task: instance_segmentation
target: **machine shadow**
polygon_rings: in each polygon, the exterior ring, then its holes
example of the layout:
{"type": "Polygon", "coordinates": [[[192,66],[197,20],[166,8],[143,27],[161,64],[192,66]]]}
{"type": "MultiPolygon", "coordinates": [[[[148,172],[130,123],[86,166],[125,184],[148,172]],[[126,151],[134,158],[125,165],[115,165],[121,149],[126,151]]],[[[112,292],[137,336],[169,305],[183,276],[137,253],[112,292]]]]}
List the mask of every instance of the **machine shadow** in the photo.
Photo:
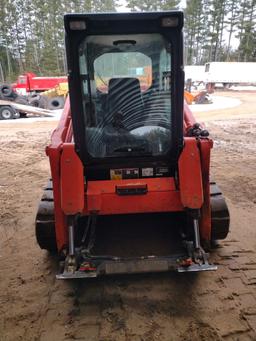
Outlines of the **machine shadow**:
{"type": "Polygon", "coordinates": [[[180,274],[173,272],[167,273],[153,273],[125,275],[114,275],[86,280],[75,280],[68,283],[70,289],[74,291],[74,300],[79,308],[79,318],[86,317],[87,311],[86,307],[98,306],[101,311],[109,310],[118,312],[122,309],[133,314],[137,314],[150,317],[157,313],[164,314],[167,318],[181,316],[193,317],[196,312],[197,308],[192,299],[193,293],[200,284],[200,277],[203,274],[195,273],[180,274]]]}
{"type": "MultiPolygon", "coordinates": [[[[171,314],[176,316],[187,314],[192,316],[196,308],[192,303],[191,298],[196,287],[200,286],[200,274],[191,272],[187,273],[178,273],[174,271],[163,272],[132,274],[112,275],[102,276],[95,278],[67,280],[67,284],[74,296],[74,302],[79,308],[79,319],[85,317],[88,312],[88,307],[96,307],[103,311],[109,309],[119,311],[125,306],[125,309],[141,315],[149,314],[150,317],[155,311],[159,311],[169,318],[171,314]],[[184,306],[192,307],[184,311],[184,306]]],[[[171,221],[169,214],[158,215],[130,216],[129,219],[119,216],[112,220],[104,219],[99,223],[94,251],[100,252],[100,254],[110,254],[125,257],[143,256],[148,255],[166,256],[172,254],[184,252],[179,226],[181,223],[180,215],[172,215],[171,221]]]]}

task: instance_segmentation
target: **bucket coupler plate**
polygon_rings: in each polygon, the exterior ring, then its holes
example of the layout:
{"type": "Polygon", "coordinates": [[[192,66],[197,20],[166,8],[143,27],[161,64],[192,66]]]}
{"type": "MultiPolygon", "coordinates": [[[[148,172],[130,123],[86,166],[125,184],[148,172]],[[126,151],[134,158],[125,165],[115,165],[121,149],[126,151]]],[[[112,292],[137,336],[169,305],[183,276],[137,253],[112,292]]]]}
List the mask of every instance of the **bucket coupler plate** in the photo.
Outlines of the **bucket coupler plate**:
{"type": "Polygon", "coordinates": [[[182,272],[193,272],[210,271],[215,271],[217,270],[217,266],[216,265],[207,263],[201,264],[193,263],[195,264],[192,264],[188,267],[178,267],[177,271],[181,273],[182,272]]]}
{"type": "Polygon", "coordinates": [[[212,271],[217,270],[217,266],[209,264],[207,261],[203,263],[195,263],[185,254],[177,254],[175,255],[162,257],[156,256],[152,256],[133,258],[105,257],[94,257],[92,256],[84,259],[77,270],[73,272],[63,270],[65,271],[55,276],[58,279],[91,278],[106,275],[131,274],[161,272],[173,271],[184,272],[189,272],[212,271]]]}
{"type": "MultiPolygon", "coordinates": [[[[131,257],[101,256],[92,255],[91,251],[94,246],[95,239],[96,217],[88,222],[83,238],[84,244],[80,247],[75,249],[74,244],[74,237],[73,233],[69,233],[69,253],[66,258],[64,265],[64,270],[61,274],[57,275],[58,279],[84,278],[97,277],[103,275],[133,274],[144,273],[175,271],[182,272],[190,272],[209,271],[216,270],[217,266],[208,264],[208,255],[201,246],[200,241],[200,236],[198,220],[198,212],[194,210],[191,212],[193,220],[193,228],[194,236],[193,240],[188,240],[184,238],[182,242],[183,247],[167,256],[153,255],[131,257]]],[[[74,227],[71,220],[69,229],[71,232],[74,227]]]]}

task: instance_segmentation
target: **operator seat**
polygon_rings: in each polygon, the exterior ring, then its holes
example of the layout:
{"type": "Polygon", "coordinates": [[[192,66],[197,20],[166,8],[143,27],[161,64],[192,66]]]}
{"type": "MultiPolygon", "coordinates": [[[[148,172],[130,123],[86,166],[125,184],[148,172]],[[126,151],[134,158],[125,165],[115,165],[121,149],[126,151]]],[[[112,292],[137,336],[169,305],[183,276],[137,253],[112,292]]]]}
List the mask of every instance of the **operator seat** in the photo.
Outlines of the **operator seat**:
{"type": "Polygon", "coordinates": [[[131,129],[136,127],[136,120],[141,121],[141,117],[143,114],[144,105],[141,93],[140,84],[139,80],[136,78],[112,78],[109,80],[109,84],[107,102],[108,123],[110,123],[114,114],[118,112],[122,114],[124,123],[127,129],[131,129]]]}
{"type": "Polygon", "coordinates": [[[142,123],[144,118],[144,106],[141,93],[139,80],[136,78],[112,78],[109,82],[108,96],[107,101],[108,108],[107,113],[107,120],[108,124],[105,126],[104,137],[104,141],[106,145],[106,155],[114,155],[118,156],[118,150],[133,148],[139,149],[145,151],[149,151],[148,141],[144,138],[130,133],[133,129],[143,125],[142,123]]]}

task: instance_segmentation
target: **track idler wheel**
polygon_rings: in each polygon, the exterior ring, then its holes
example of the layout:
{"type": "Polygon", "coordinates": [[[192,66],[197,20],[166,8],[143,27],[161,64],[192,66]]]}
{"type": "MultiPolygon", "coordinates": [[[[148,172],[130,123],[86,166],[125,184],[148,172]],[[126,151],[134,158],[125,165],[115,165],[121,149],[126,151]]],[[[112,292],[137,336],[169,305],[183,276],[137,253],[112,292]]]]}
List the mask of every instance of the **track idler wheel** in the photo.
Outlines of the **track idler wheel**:
{"type": "Polygon", "coordinates": [[[55,230],[54,207],[53,194],[52,183],[50,180],[47,186],[44,191],[41,201],[40,201],[36,218],[36,222],[35,227],[36,231],[36,238],[39,245],[42,249],[45,249],[52,253],[57,251],[56,239],[55,230]]]}
{"type": "Polygon", "coordinates": [[[216,184],[215,182],[210,182],[210,194],[211,216],[211,239],[212,241],[225,239],[227,237],[229,230],[230,218],[228,208],[225,199],[222,194],[222,193],[219,188],[216,184]]]}

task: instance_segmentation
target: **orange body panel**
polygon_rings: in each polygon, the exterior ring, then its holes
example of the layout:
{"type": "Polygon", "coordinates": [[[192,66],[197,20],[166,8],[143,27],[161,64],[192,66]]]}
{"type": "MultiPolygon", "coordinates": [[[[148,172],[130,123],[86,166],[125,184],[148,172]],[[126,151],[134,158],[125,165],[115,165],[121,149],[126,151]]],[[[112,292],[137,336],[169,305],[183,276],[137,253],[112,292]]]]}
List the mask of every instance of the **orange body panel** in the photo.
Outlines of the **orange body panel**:
{"type": "Polygon", "coordinates": [[[53,187],[54,205],[55,225],[55,229],[57,245],[59,252],[68,242],[67,221],[67,217],[64,213],[61,208],[60,180],[60,148],[55,148],[47,147],[47,154],[50,159],[50,163],[52,179],[53,187]]]}
{"type": "Polygon", "coordinates": [[[61,172],[60,176],[61,182],[61,207],[63,211],[66,215],[73,215],[82,212],[84,207],[84,183],[83,166],[81,161],[75,151],[73,143],[64,143],[62,147],[61,162],[61,172]]]}
{"type": "Polygon", "coordinates": [[[72,138],[72,128],[70,106],[69,97],[67,97],[61,118],[56,129],[52,133],[50,146],[46,146],[46,155],[49,156],[50,162],[51,171],[53,187],[54,203],[55,227],[57,246],[59,251],[63,249],[68,243],[67,218],[63,211],[61,207],[60,175],[61,171],[60,159],[61,159],[62,146],[64,142],[71,142],[72,138]]]}
{"type": "Polygon", "coordinates": [[[202,177],[204,193],[204,203],[201,210],[200,229],[201,238],[206,241],[211,239],[211,218],[210,195],[210,179],[209,175],[210,163],[210,152],[214,142],[210,139],[199,139],[199,146],[201,157],[201,161],[202,177]]]}
{"type": "Polygon", "coordinates": [[[199,209],[202,207],[204,198],[203,197],[203,189],[202,182],[201,165],[200,152],[195,138],[190,138],[186,137],[185,140],[185,145],[183,150],[179,159],[179,176],[180,184],[181,201],[184,207],[192,209],[199,209]]]}
{"type": "Polygon", "coordinates": [[[103,215],[112,214],[123,214],[155,212],[163,212],[182,211],[183,207],[180,200],[180,193],[175,187],[174,178],[152,178],[150,179],[140,179],[118,180],[94,181],[89,181],[87,185],[86,204],[84,213],[87,214],[91,212],[96,212],[103,215]],[[142,185],[147,185],[148,192],[146,194],[136,195],[118,195],[116,192],[116,187],[128,188],[130,187],[135,188],[144,186],[142,185]]]}
{"type": "Polygon", "coordinates": [[[184,102],[184,120],[183,125],[184,129],[184,133],[185,137],[186,135],[189,130],[196,122],[196,121],[191,110],[186,102],[184,102]]]}

